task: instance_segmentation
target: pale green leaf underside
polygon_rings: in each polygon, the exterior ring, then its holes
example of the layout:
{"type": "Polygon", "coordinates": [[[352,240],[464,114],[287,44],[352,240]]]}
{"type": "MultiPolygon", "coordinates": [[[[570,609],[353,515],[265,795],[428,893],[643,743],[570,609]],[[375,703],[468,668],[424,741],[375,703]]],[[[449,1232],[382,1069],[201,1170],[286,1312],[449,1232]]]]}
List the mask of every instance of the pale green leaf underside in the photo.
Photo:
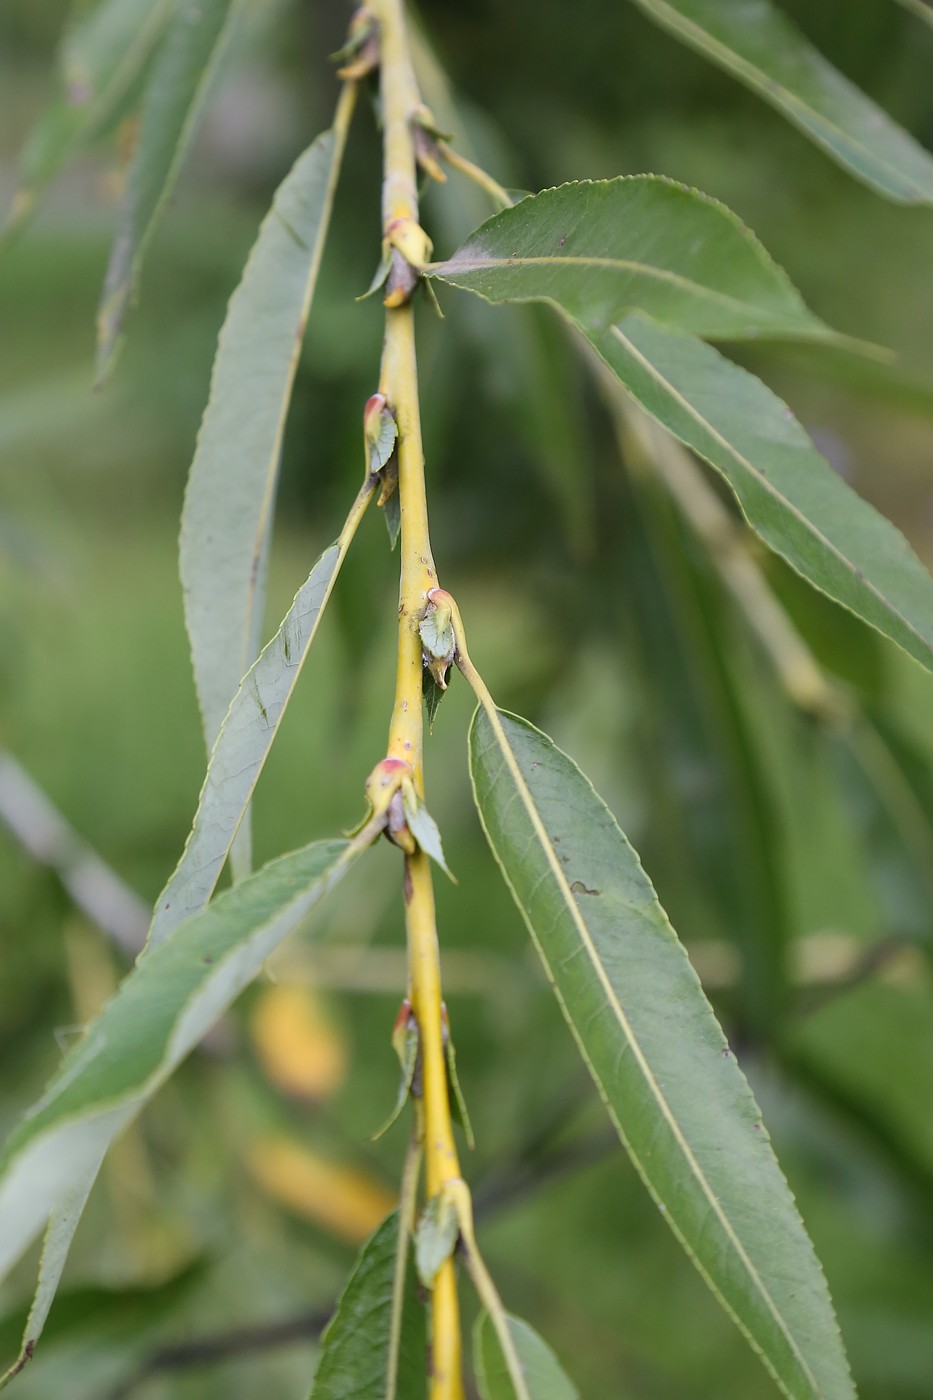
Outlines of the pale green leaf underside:
{"type": "Polygon", "coordinates": [[[280,859],[226,893],[176,931],[171,939],[144,953],[117,992],[65,1060],[41,1099],[8,1139],[0,1165],[0,1280],[39,1232],[52,1211],[92,1173],[110,1142],[146,1103],[259,970],[273,950],[341,876],[362,846],[321,841],[280,859]]]}
{"type": "Polygon", "coordinates": [[[111,361],[150,238],[189,149],[228,34],[232,0],[179,0],[149,77],[142,104],[138,139],[130,167],[99,313],[99,369],[102,373],[111,361]]]}
{"type": "Polygon", "coordinates": [[[333,544],[321,555],[278,629],[238,687],[213,748],[190,835],[179,863],[156,902],[149,934],[150,943],[160,943],[177,925],[205,906],[216,885],[290,699],[336,577],[342,556],[339,544],[333,544]]]}
{"type": "Polygon", "coordinates": [[[470,758],[476,801],[488,838],[543,961],[575,1038],[625,1146],[672,1229],[714,1292],[757,1350],[784,1393],[793,1400],[853,1400],[854,1392],[823,1275],[763,1128],[760,1113],[686,957],[635,854],[604,804],[570,759],[525,721],[500,713],[501,742],[490,719],[480,710],[471,725],[470,758]]]}
{"type": "MultiPolygon", "coordinates": [[[[398,1334],[396,1385],[391,1384],[390,1350],[392,1346],[395,1272],[399,1238],[399,1213],[392,1212],[362,1248],[334,1316],[323,1335],[321,1356],[311,1393],[311,1400],[413,1400],[425,1393],[427,1372],[425,1312],[417,1297],[413,1269],[407,1268],[401,1324],[398,1334]]],[[[401,1248],[409,1251],[408,1239],[401,1241],[401,1248]]]]}
{"type": "MultiPolygon", "coordinates": [[[[652,19],[759,94],[853,175],[888,198],[909,203],[933,201],[933,157],[850,81],[837,71],[807,40],[783,11],[764,0],[633,0],[652,19]]],[[[922,13],[918,3],[910,7],[922,13]]]]}
{"type": "Polygon", "coordinates": [[[50,182],[82,141],[93,138],[112,116],[140,74],[162,30],[172,7],[172,0],[105,0],[84,14],[67,29],[61,44],[59,85],[61,90],[28,138],[22,157],[22,184],[12,216],[11,223],[27,214],[41,189],[50,182]]]}
{"type": "Polygon", "coordinates": [[[189,477],[182,520],[180,558],[186,618],[208,754],[212,748],[233,695],[257,653],[262,616],[265,566],[286,412],[326,231],[341,147],[332,131],[317,139],[299,159],[278,190],[229,307],[219,340],[209,397],[189,477]]]}
{"type": "Polygon", "coordinates": [[[550,300],[591,330],[602,328],[638,308],[660,321],[708,338],[764,336],[821,337],[831,334],[807,308],[787,277],[738,218],[719,202],[666,178],[641,175],[603,181],[570,183],[541,192],[494,216],[472,233],[450,259],[432,268],[433,275],[494,301],[550,300]]]}
{"type": "Polygon", "coordinates": [[[722,473],[732,488],[750,525],[762,539],[813,585],[897,643],[924,666],[933,671],[933,580],[899,531],[848,487],[818,452],[789,409],[763,383],[698,340],[670,332],[636,315],[590,340],[644,410],[722,473]]]}
{"type": "MultiPolygon", "coordinates": [[[[506,1315],[506,1323],[522,1367],[522,1375],[530,1400],[579,1400],[579,1392],[565,1374],[552,1350],[529,1324],[514,1316],[506,1315]]],[[[510,1377],[507,1362],[490,1316],[484,1311],[476,1320],[473,1338],[474,1367],[481,1400],[516,1400],[516,1389],[510,1377]]]]}
{"type": "Polygon", "coordinates": [[[105,1148],[89,1164],[84,1174],[55,1206],[48,1224],[41,1255],[36,1289],[23,1334],[20,1355],[10,1369],[0,1377],[0,1390],[7,1385],[31,1357],[37,1342],[42,1333],[56,1294],[73,1237],[101,1165],[105,1148]]]}

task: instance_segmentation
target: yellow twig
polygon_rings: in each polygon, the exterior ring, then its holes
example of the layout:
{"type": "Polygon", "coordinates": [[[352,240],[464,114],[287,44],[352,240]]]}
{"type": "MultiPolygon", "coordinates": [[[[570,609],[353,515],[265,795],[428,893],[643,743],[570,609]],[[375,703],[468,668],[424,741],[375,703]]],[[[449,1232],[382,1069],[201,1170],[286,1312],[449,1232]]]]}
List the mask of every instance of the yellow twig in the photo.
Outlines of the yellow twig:
{"type": "MultiPolygon", "coordinates": [[[[420,102],[411,66],[401,0],[371,0],[370,7],[378,22],[385,167],[383,194],[384,237],[394,256],[386,293],[386,324],[380,388],[394,414],[398,430],[398,486],[401,522],[401,565],[396,693],[386,756],[410,765],[417,792],[423,795],[423,656],[419,627],[428,605],[428,594],[437,582],[429,538],[413,315],[410,299],[419,271],[430,255],[430,245],[418,222],[417,171],[412,118],[420,102]]],[[[423,1139],[427,1193],[430,1198],[459,1171],[450,1113],[441,1011],[441,979],[432,882],[428,857],[418,849],[405,855],[404,893],[409,965],[409,997],[418,1025],[423,1091],[419,1115],[423,1139]]],[[[463,1400],[460,1325],[455,1264],[452,1257],[441,1266],[432,1286],[432,1351],[431,1400],[463,1400]]]]}

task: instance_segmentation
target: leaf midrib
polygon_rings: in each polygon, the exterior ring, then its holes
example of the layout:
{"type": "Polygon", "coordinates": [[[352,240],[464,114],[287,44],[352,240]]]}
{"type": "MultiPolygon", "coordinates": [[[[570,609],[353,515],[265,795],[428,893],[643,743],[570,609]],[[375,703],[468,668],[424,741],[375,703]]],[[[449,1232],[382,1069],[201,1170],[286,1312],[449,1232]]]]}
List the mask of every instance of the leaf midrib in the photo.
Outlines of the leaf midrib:
{"type": "MultiPolygon", "coordinates": [[[[665,282],[689,293],[722,305],[740,313],[745,318],[752,314],[774,317],[779,316],[790,328],[799,327],[799,321],[787,312],[779,312],[717,290],[674,271],[631,259],[619,259],[592,255],[572,256],[568,255],[522,256],[499,258],[486,255],[472,259],[458,267],[455,262],[456,254],[454,259],[433,269],[437,276],[453,278],[467,276],[473,273],[515,267],[519,268],[540,266],[565,265],[577,268],[598,267],[627,272],[647,278],[665,282]]],[[[537,300],[541,298],[534,296],[526,299],[537,300]]]]}
{"type": "MultiPolygon", "coordinates": [[[[673,1112],[645,1057],[633,1028],[620,1004],[580,912],[572,895],[513,751],[501,723],[486,710],[487,717],[498,739],[503,758],[512,775],[519,796],[556,882],[564,904],[571,916],[591,964],[611,1006],[616,1014],[639,1069],[710,1208],[747,1269],[750,1277],[816,1394],[823,1393],[771,1294],[738,1237],[681,1130],[673,1112]]],[[[607,814],[623,842],[624,837],[612,814],[607,814]]]]}
{"type": "MultiPolygon", "coordinates": [[[[927,652],[931,652],[931,643],[886,595],[863,573],[857,567],[787,496],[778,491],[768,477],[759,470],[725,437],[702,414],[623,333],[617,324],[609,328],[613,334],[657,383],[664,387],[689,416],[715,440],[750,476],[774,501],[782,506],[845,567],[857,584],[861,584],[891,614],[898,619],[927,652]]],[[[874,623],[868,622],[877,631],[883,631],[874,623]]],[[[851,611],[855,610],[838,600],[851,611]]]]}

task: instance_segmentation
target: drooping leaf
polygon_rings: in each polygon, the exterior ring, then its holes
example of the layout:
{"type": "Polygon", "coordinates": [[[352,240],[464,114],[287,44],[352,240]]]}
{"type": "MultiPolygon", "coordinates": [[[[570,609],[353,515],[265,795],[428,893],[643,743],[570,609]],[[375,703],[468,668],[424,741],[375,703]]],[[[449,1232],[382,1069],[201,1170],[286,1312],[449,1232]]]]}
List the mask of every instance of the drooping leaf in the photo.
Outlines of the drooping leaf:
{"type": "Polygon", "coordinates": [[[102,377],[111,366],[130,301],[137,285],[148,244],[192,142],[207,96],[218,71],[236,7],[233,0],[179,0],[150,74],[142,102],[138,137],[128,175],[98,317],[98,374],[102,377]]]}
{"type": "Polygon", "coordinates": [[[399,1249],[410,1255],[410,1245],[406,1233],[399,1239],[399,1211],[393,1212],[363,1247],[334,1316],[322,1338],[322,1353],[309,1400],[404,1400],[421,1395],[426,1387],[427,1365],[424,1309],[418,1300],[416,1281],[409,1260],[407,1265],[400,1326],[393,1326],[395,1272],[399,1249]],[[391,1355],[394,1334],[397,1338],[396,1362],[393,1367],[391,1355]]]}
{"type": "Polygon", "coordinates": [[[36,1289],[23,1332],[19,1355],[16,1360],[0,1378],[0,1391],[20,1372],[32,1357],[45,1325],[61,1279],[70,1246],[88,1198],[97,1176],[106,1149],[102,1148],[87,1166],[83,1174],[55,1205],[48,1223],[41,1255],[36,1289]]]}
{"type": "Polygon", "coordinates": [[[662,425],[721,472],[733,490],[750,525],[764,541],[810,583],[893,640],[928,669],[933,669],[933,581],[898,530],[852,491],[819,454],[787,406],[753,376],[696,339],[668,331],[643,317],[631,316],[590,341],[640,405],[662,425]]]}
{"type": "Polygon", "coordinates": [[[852,1400],[854,1393],[824,1278],[775,1157],[757,1107],[683,951],[634,852],[607,809],[575,765],[532,725],[491,708],[478,711],[470,732],[470,763],[476,801],[488,839],[546,967],[572,1032],[628,1152],[666,1219],[713,1291],[761,1356],[785,1395],[797,1400],[852,1400]]]}
{"type": "Polygon", "coordinates": [[[46,1219],[70,1193],[83,1188],[112,1140],[152,1096],[258,971],[276,946],[338,880],[370,839],[362,834],[352,845],[342,841],[318,842],[278,860],[225,894],[177,930],[173,938],[144,953],[121,987],[67,1057],[42,1098],[9,1137],[0,1164],[0,1279],[42,1228],[46,1219]]]}
{"type": "Polygon", "coordinates": [[[60,47],[60,91],[29,137],[22,156],[22,185],[15,198],[8,225],[14,226],[28,215],[40,193],[82,143],[95,137],[116,112],[146,64],[171,12],[173,0],[104,0],[79,14],[67,27],[60,47]]]}
{"type": "MultiPolygon", "coordinates": [[[[563,1371],[553,1351],[527,1322],[508,1314],[506,1322],[522,1367],[523,1377],[529,1400],[579,1400],[579,1392],[563,1371]]],[[[473,1337],[473,1355],[477,1384],[482,1400],[517,1400],[518,1393],[510,1376],[508,1364],[489,1314],[484,1311],[477,1317],[473,1337]]]]}
{"type": "Polygon", "coordinates": [[[213,747],[193,824],[180,860],[155,904],[148,942],[159,943],[181,922],[204,907],[213,892],[234,841],[300,673],[357,522],[373,491],[364,487],[338,541],[324,551],[301,588],[279,628],[238,686],[213,747]]]}
{"type": "Polygon", "coordinates": [[[557,304],[589,331],[601,330],[634,310],[641,309],[666,324],[704,336],[733,338],[755,336],[824,337],[831,334],[809,311],[783,271],[771,259],[753,234],[721,203],[664,177],[641,175],[602,181],[569,183],[530,197],[483,223],[447,261],[434,266],[430,273],[494,302],[547,300],[557,304]]]}
{"type": "Polygon", "coordinates": [[[212,749],[231,700],[257,653],[262,618],[267,553],[284,425],[301,342],[320,263],[349,116],[310,145],[277,191],[231,303],[220,335],[211,388],[188,481],[181,527],[180,562],[188,630],[208,754],[212,749]]]}
{"type": "MultiPolygon", "coordinates": [[[[637,5],[656,22],[762,96],[855,177],[893,200],[911,203],[933,201],[933,157],[815,49],[780,8],[766,0],[634,0],[637,5]]],[[[911,7],[922,12],[919,0],[907,0],[911,7]]]]}

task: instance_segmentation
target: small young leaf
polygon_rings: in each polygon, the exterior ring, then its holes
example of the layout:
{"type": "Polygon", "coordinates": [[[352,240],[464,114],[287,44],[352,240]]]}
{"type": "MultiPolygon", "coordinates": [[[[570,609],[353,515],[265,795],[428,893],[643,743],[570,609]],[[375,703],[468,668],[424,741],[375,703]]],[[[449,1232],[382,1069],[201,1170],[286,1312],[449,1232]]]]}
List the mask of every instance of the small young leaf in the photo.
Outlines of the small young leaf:
{"type": "Polygon", "coordinates": [[[383,504],[384,518],[390,542],[390,548],[394,550],[400,534],[401,526],[401,518],[400,497],[396,489],[385,500],[383,504]]]}
{"type": "Polygon", "coordinates": [[[415,1255],[418,1275],[425,1288],[433,1288],[435,1278],[442,1265],[452,1256],[459,1237],[460,1224],[456,1201],[444,1189],[428,1200],[423,1209],[416,1228],[415,1239],[415,1255]]]}
{"type": "Polygon", "coordinates": [[[468,1147],[473,1150],[475,1146],[475,1140],[469,1115],[459,1079],[456,1062],[456,1050],[450,1031],[446,1007],[442,1006],[444,1033],[444,1044],[447,1072],[448,1090],[450,1101],[452,1118],[462,1127],[468,1147]]]}
{"type": "Polygon", "coordinates": [[[98,375],[104,376],[111,365],[151,237],[189,149],[210,90],[219,69],[237,6],[234,0],[179,0],[149,77],[142,104],[139,133],[130,169],[109,264],[98,319],[98,375]]]}
{"type": "MultiPolygon", "coordinates": [[[[529,1400],[579,1400],[579,1392],[563,1371],[553,1351],[530,1325],[521,1319],[507,1314],[506,1324],[522,1368],[522,1378],[529,1400]]],[[[473,1335],[473,1355],[478,1389],[482,1400],[517,1400],[518,1394],[510,1374],[510,1369],[489,1313],[484,1311],[477,1318],[473,1335]]]]}
{"type": "Polygon", "coordinates": [[[69,1194],[83,1192],[111,1141],[147,1102],[260,969],[273,950],[339,880],[367,843],[319,842],[279,859],[226,893],[175,931],[174,936],[146,952],[64,1062],[43,1096],[11,1135],[0,1160],[0,1280],[69,1194]]]}
{"type": "MultiPolygon", "coordinates": [[[[807,41],[790,18],[768,0],[633,0],[650,18],[759,94],[851,174],[885,196],[903,202],[933,202],[933,158],[870,99],[839,72],[807,41]]],[[[929,20],[930,12],[922,0],[902,0],[929,20]]]]}
{"type": "Polygon", "coordinates": [[[404,799],[404,809],[406,821],[409,829],[424,852],[437,863],[453,882],[457,883],[445,860],[439,829],[424,803],[412,792],[406,792],[404,799]]]}
{"type": "Polygon", "coordinates": [[[631,316],[590,340],[631,394],[653,418],[716,468],[728,481],[751,527],[806,580],[897,643],[926,668],[933,670],[933,581],[898,530],[852,491],[819,454],[787,406],[754,376],[724,359],[716,350],[689,336],[673,333],[640,316],[631,316]]]}
{"type": "Polygon", "coordinates": [[[571,760],[530,724],[489,707],[477,712],[470,731],[470,763],[476,801],[488,840],[545,965],[577,1044],[629,1154],[666,1219],[718,1299],[743,1331],[786,1396],[794,1400],[852,1400],[855,1394],[823,1274],[772,1151],[756,1104],[639,860],[601,800],[571,760]]]}
{"type": "Polygon", "coordinates": [[[381,1137],[392,1127],[399,1117],[412,1092],[418,1059],[420,1040],[417,1021],[411,1011],[410,1003],[406,1000],[404,1003],[392,1035],[392,1044],[399,1061],[401,1069],[401,1077],[396,1103],[388,1118],[372,1136],[374,1141],[381,1137]]]}
{"type": "Polygon", "coordinates": [[[427,613],[419,625],[419,631],[425,650],[438,660],[450,660],[454,654],[455,644],[449,609],[432,608],[427,613]]]}
{"type": "Polygon", "coordinates": [[[412,1400],[425,1392],[427,1369],[427,1347],[424,1309],[418,1299],[414,1270],[407,1264],[400,1322],[394,1318],[394,1282],[399,1249],[411,1253],[407,1234],[400,1239],[398,1210],[379,1227],[361,1251],[334,1316],[323,1335],[321,1356],[309,1400],[412,1400]],[[393,1359],[393,1337],[398,1351],[393,1359]]]}
{"type": "Polygon", "coordinates": [[[447,261],[430,268],[430,274],[495,302],[548,300],[556,303],[588,330],[602,329],[634,310],[641,309],[663,323],[706,337],[776,336],[822,338],[832,335],[809,311],[783,271],[770,258],[755,236],[723,204],[673,181],[642,174],[602,181],[569,183],[534,195],[483,223],[447,261]]]}
{"type": "Polygon", "coordinates": [[[423,677],[423,695],[426,711],[429,733],[433,732],[433,726],[439,705],[449,689],[449,685],[442,689],[432,671],[426,668],[423,677]]]}

